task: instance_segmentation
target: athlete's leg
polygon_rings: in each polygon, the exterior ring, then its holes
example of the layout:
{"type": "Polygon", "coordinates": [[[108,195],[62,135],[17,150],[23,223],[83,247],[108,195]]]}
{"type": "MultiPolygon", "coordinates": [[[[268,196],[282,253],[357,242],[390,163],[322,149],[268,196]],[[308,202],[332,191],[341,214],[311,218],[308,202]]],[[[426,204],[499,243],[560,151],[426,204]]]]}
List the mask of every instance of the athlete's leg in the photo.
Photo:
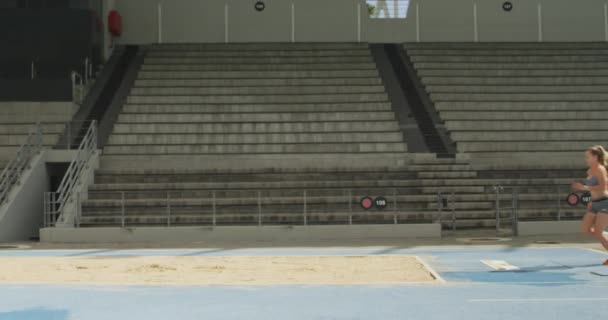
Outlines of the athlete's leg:
{"type": "Polygon", "coordinates": [[[596,238],[600,241],[604,248],[608,250],[608,239],[604,236],[604,232],[605,230],[608,226],[608,214],[604,213],[598,213],[596,216],[593,233],[596,238]]]}
{"type": "Polygon", "coordinates": [[[594,227],[596,218],[596,214],[590,212],[586,212],[581,222],[580,229],[581,233],[585,235],[593,235],[594,227]]]}

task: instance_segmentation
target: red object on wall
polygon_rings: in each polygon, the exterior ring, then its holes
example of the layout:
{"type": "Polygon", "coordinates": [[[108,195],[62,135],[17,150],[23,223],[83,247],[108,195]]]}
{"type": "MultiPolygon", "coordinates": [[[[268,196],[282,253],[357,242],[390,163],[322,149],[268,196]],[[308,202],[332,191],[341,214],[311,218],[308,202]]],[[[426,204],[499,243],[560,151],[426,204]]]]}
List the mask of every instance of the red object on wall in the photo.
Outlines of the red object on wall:
{"type": "Polygon", "coordinates": [[[118,37],[121,35],[122,31],[122,19],[118,11],[114,10],[113,10],[109,12],[108,19],[108,31],[114,36],[118,37]]]}

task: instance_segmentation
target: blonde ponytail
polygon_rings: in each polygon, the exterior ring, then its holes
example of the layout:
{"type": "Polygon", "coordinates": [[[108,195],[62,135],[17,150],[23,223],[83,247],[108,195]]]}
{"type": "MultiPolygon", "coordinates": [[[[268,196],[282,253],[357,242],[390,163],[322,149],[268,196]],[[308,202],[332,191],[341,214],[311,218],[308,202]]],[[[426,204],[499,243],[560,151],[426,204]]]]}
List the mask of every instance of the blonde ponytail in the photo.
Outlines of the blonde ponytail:
{"type": "Polygon", "coordinates": [[[589,151],[592,155],[596,156],[598,163],[604,166],[604,167],[608,167],[608,153],[603,146],[599,145],[596,145],[591,147],[586,151],[589,151]]]}

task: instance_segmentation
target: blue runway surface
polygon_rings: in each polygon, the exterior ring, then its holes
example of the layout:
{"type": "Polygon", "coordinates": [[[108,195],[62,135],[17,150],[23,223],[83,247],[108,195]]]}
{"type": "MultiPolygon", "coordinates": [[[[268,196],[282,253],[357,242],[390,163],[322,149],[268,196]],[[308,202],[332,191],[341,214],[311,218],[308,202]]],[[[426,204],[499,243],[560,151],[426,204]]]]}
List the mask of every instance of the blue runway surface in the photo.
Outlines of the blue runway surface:
{"type": "Polygon", "coordinates": [[[163,320],[172,319],[434,319],[588,319],[605,317],[608,313],[608,278],[591,274],[595,272],[608,275],[608,266],[600,265],[608,256],[604,253],[581,248],[543,248],[475,247],[467,246],[458,248],[424,247],[413,249],[396,249],[388,247],[336,248],[166,250],[38,250],[1,251],[0,256],[213,256],[342,255],[418,255],[446,281],[438,284],[375,286],[257,286],[248,287],[218,286],[199,287],[103,286],[0,285],[0,320],[129,319],[163,320]],[[497,271],[484,264],[480,260],[504,260],[521,269],[512,271],[497,271]]]}

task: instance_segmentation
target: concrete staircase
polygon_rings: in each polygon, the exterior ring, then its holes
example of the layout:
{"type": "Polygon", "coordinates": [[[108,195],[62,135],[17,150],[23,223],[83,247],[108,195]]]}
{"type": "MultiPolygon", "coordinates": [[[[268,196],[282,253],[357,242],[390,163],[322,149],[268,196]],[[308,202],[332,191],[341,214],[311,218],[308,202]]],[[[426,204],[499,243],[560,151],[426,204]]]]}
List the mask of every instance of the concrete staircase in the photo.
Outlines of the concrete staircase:
{"type": "Polygon", "coordinates": [[[178,45],[150,46],[135,84],[104,150],[103,163],[105,167],[145,166],[151,169],[163,168],[172,169],[178,162],[188,167],[197,166],[216,169],[219,162],[229,161],[225,168],[283,166],[296,167],[325,166],[337,166],[346,162],[366,167],[379,161],[387,165],[401,164],[407,148],[367,44],[222,44],[178,45]],[[155,160],[153,164],[147,165],[152,156],[155,160]]]}
{"type": "Polygon", "coordinates": [[[441,216],[445,228],[493,228],[496,224],[496,196],[492,187],[499,184],[506,187],[499,200],[504,207],[511,202],[510,186],[518,187],[520,194],[520,219],[556,219],[559,210],[563,219],[578,218],[584,210],[567,206],[565,200],[569,184],[585,173],[576,164],[551,166],[485,164],[471,163],[468,156],[458,155],[454,158],[438,158],[434,155],[408,153],[367,46],[356,44],[246,44],[223,45],[206,44],[202,45],[164,45],[150,47],[135,85],[104,151],[101,169],[96,172],[95,183],[81,199],[82,215],[79,220],[82,227],[117,226],[266,225],[412,223],[432,222],[438,219],[438,192],[450,196],[449,206],[441,216]],[[359,203],[363,196],[386,197],[388,208],[364,210],[359,203]],[[452,222],[452,207],[456,220],[452,222]]]}
{"type": "MultiPolygon", "coordinates": [[[[215,225],[290,225],[341,224],[382,223],[416,223],[436,221],[438,217],[437,192],[450,196],[450,207],[445,210],[442,218],[444,227],[452,228],[451,208],[454,207],[456,228],[493,228],[496,224],[494,185],[517,186],[521,194],[519,215],[522,220],[557,219],[558,205],[563,219],[575,219],[581,216],[584,210],[567,206],[565,200],[572,178],[582,176],[582,170],[575,168],[555,168],[549,176],[544,168],[515,170],[498,166],[471,166],[466,159],[438,159],[431,156],[411,157],[409,166],[398,168],[360,168],[355,170],[342,168],[309,169],[221,170],[194,170],[102,169],[97,172],[95,185],[89,189],[88,198],[83,203],[81,226],[121,226],[124,217],[124,226],[163,226],[212,225],[215,219],[215,225]],[[386,209],[363,210],[358,203],[363,196],[384,196],[389,203],[386,209]]],[[[510,203],[511,195],[508,187],[500,197],[502,207],[510,203]]]]}
{"type": "Polygon", "coordinates": [[[76,110],[72,102],[0,102],[0,166],[4,167],[3,165],[14,158],[17,150],[24,141],[36,122],[41,122],[42,126],[44,145],[48,147],[54,146],[65,128],[65,123],[70,120],[76,110]]]}
{"type": "Polygon", "coordinates": [[[600,43],[513,43],[509,44],[485,43],[422,43],[404,45],[429,95],[461,153],[469,153],[475,158],[498,158],[510,163],[517,162],[550,161],[568,163],[581,158],[581,151],[594,144],[605,144],[608,132],[605,125],[608,108],[608,44],[600,43]]]}

